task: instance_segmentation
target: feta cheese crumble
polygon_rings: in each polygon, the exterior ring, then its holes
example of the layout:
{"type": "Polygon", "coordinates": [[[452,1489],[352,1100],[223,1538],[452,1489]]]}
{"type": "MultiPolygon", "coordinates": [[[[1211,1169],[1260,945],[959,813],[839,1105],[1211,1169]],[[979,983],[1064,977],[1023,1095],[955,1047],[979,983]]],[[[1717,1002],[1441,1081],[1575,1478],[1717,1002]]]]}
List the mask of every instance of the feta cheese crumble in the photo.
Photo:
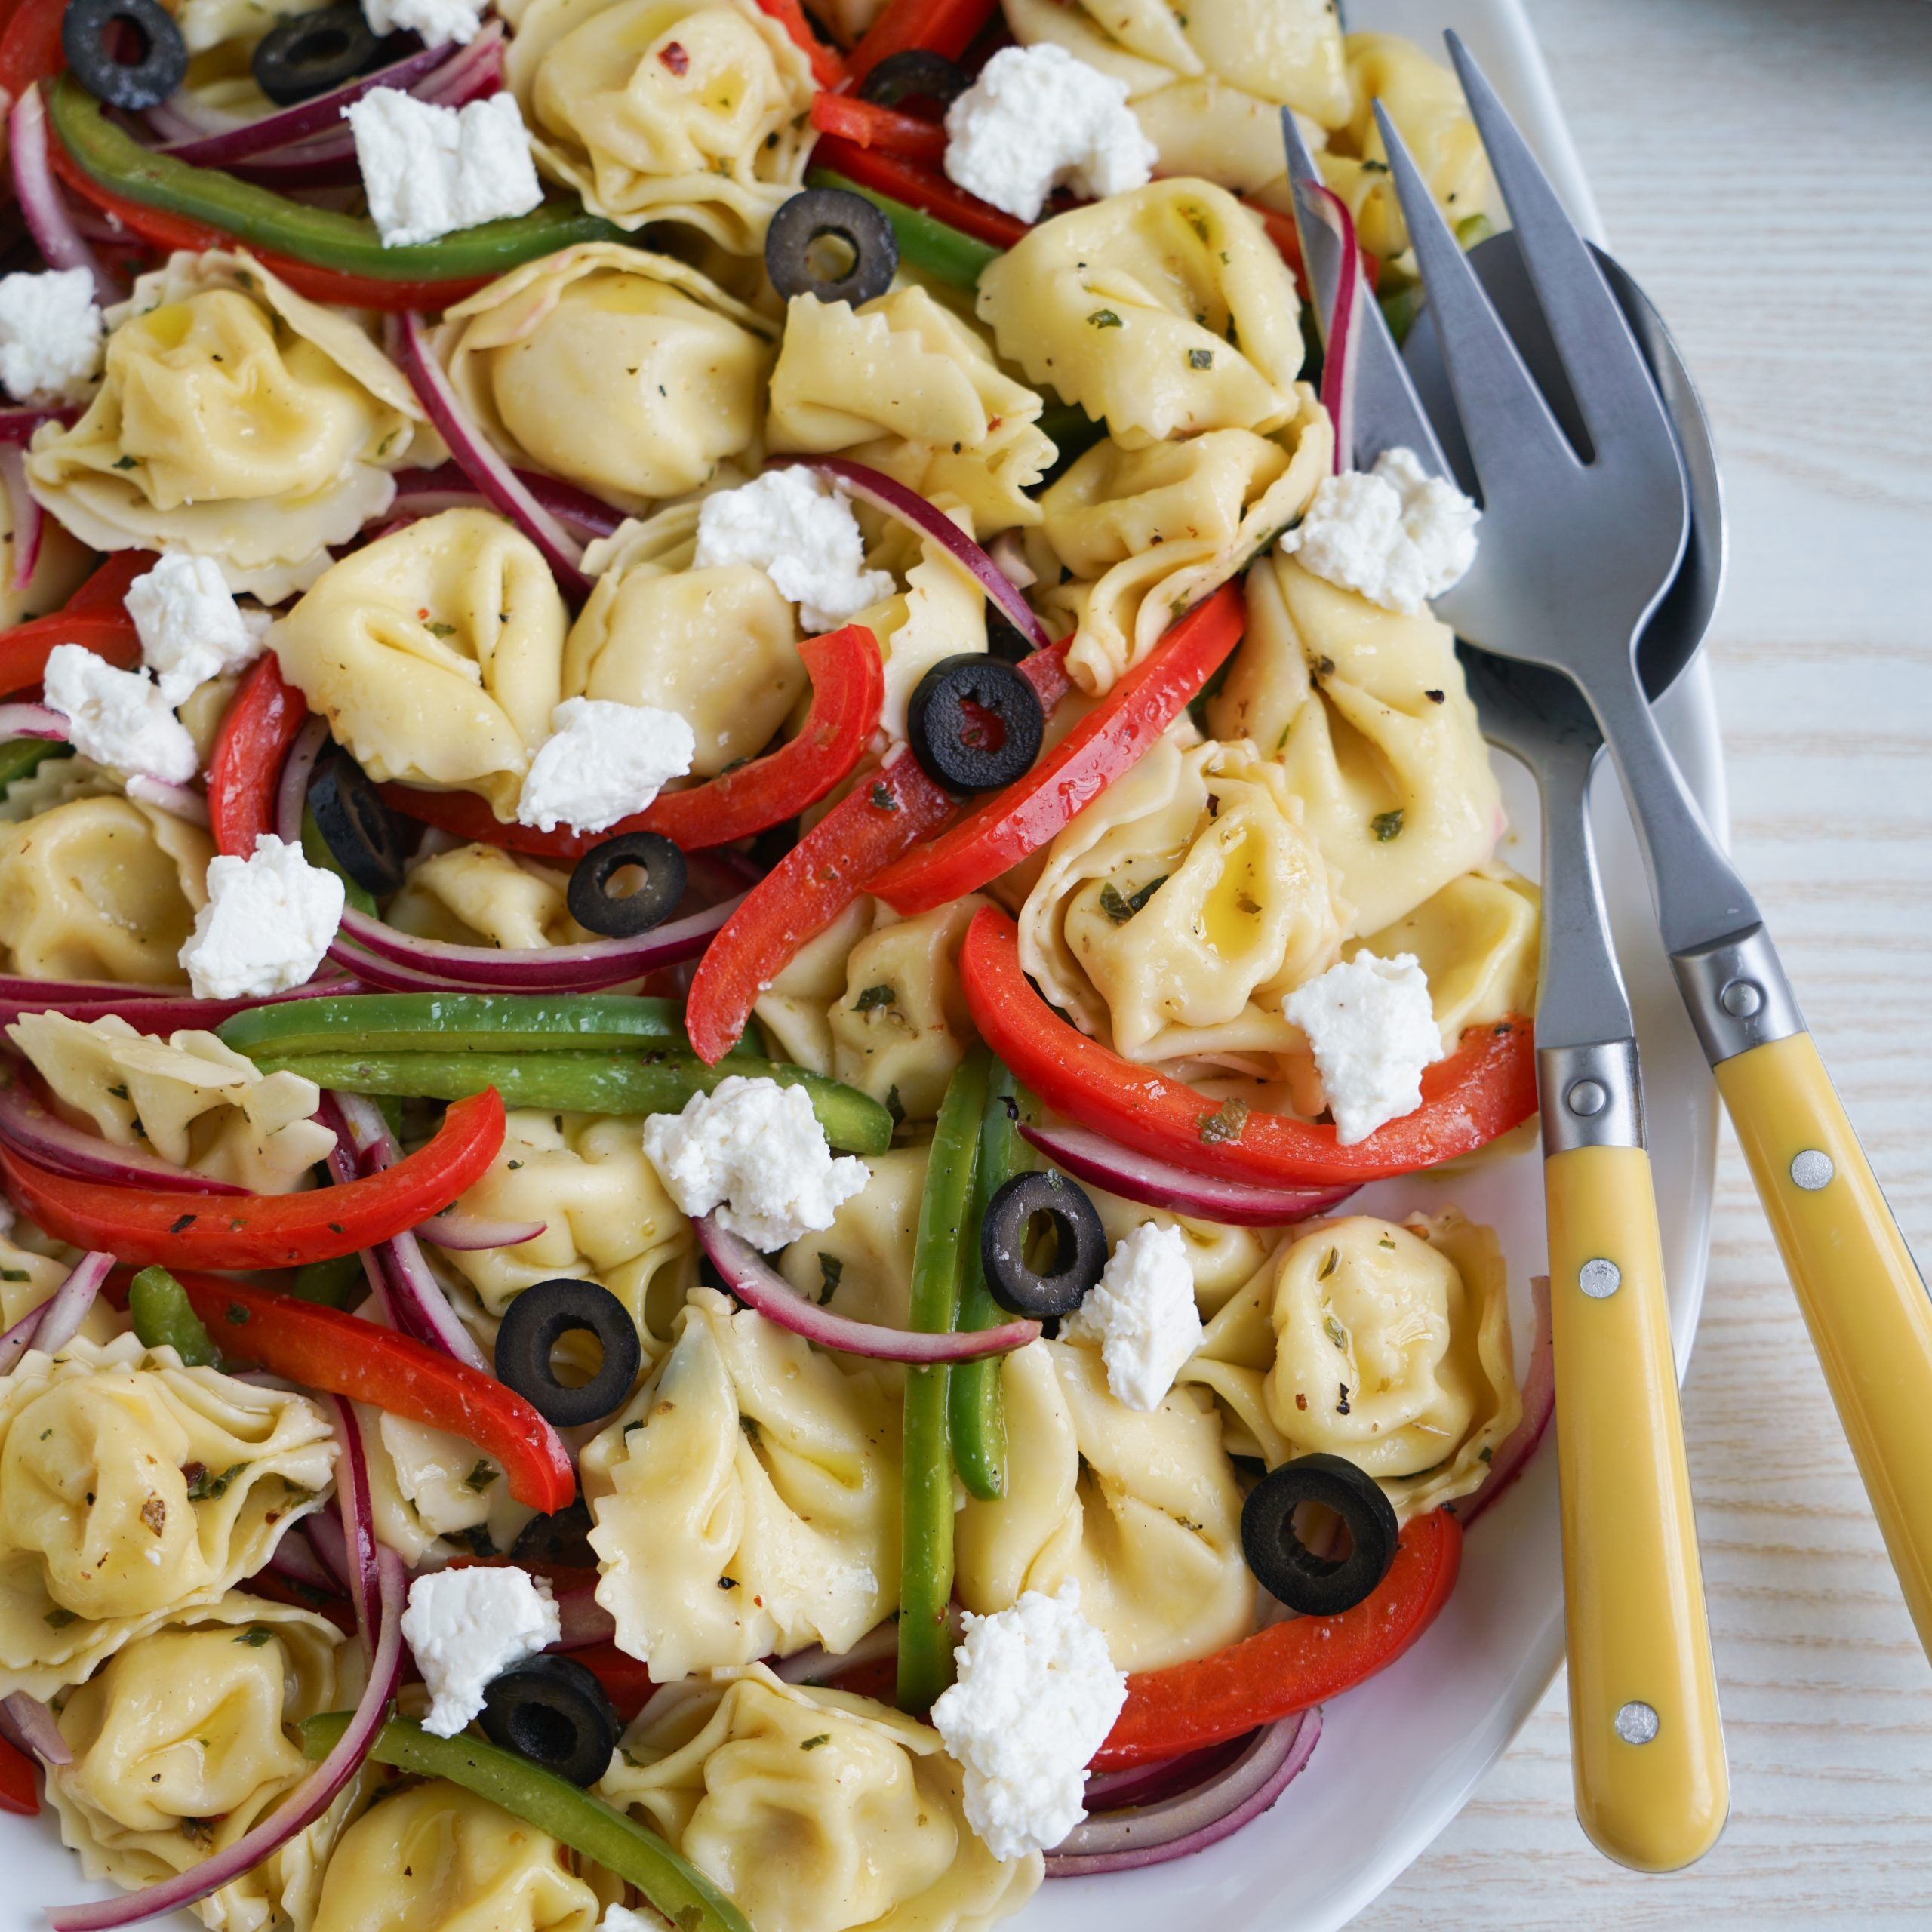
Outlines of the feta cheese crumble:
{"type": "Polygon", "coordinates": [[[208,903],[198,911],[192,932],[177,955],[197,998],[263,998],[304,983],[319,965],[340,924],[345,903],[344,883],[334,872],[309,864],[299,847],[263,833],[248,858],[219,854],[209,862],[207,875],[208,903]]]}
{"type": "Polygon", "coordinates": [[[946,116],[945,174],[956,184],[1004,211],[1029,222],[1037,220],[1053,187],[1064,183],[1095,199],[1141,187],[1149,182],[1159,152],[1128,106],[1128,84],[1083,63],[1058,45],[1042,44],[1002,48],[987,61],[974,83],[949,106],[946,116]]]}
{"type": "Polygon", "coordinates": [[[172,552],[163,554],[154,568],[133,581],[125,594],[125,604],[140,641],[143,663],[152,672],[163,700],[171,706],[183,703],[201,683],[241,668],[260,655],[271,617],[266,611],[240,609],[217,565],[210,558],[172,552]]]}
{"type": "Polygon", "coordinates": [[[178,785],[194,777],[199,762],[192,739],[161,691],[143,672],[121,669],[77,644],[60,644],[49,653],[44,675],[44,697],[48,706],[67,717],[71,743],[82,757],[122,773],[146,774],[178,785]]]}
{"type": "Polygon", "coordinates": [[[1331,968],[1295,990],[1283,1004],[1284,1016],[1307,1036],[1342,1146],[1358,1143],[1384,1124],[1413,1112],[1421,1103],[1420,1080],[1423,1069],[1444,1056],[1425,974],[1415,955],[1404,953],[1387,960],[1366,952],[1331,968]]]}
{"type": "Polygon", "coordinates": [[[794,466],[769,470],[746,485],[706,497],[700,509],[694,565],[697,568],[746,563],[764,569],[782,595],[799,605],[801,620],[809,631],[821,633],[839,627],[859,611],[894,594],[891,573],[865,570],[863,536],[848,499],[827,487],[808,469],[794,466]]]}
{"type": "Polygon", "coordinates": [[[839,1206],[866,1186],[869,1175],[864,1162],[852,1156],[834,1159],[804,1089],[734,1075],[709,1094],[694,1094],[679,1114],[651,1115],[643,1129],[645,1151],[680,1211],[694,1217],[716,1211],[718,1224],[768,1253],[832,1225],[839,1206]]]}
{"type": "Polygon", "coordinates": [[[10,274],[0,278],[0,383],[17,401],[76,403],[86,400],[92,380],[100,373],[103,352],[103,323],[91,272],[85,268],[10,274]]]}
{"type": "Polygon", "coordinates": [[[451,45],[467,45],[478,32],[485,0],[362,0],[362,11],[371,30],[382,38],[404,30],[419,32],[426,46],[433,48],[451,45]]]}
{"type": "Polygon", "coordinates": [[[543,195],[530,151],[529,137],[514,96],[506,91],[457,109],[423,103],[395,88],[378,88],[342,110],[353,132],[357,159],[372,217],[385,248],[421,243],[486,222],[526,213],[540,204],[543,195]]]}
{"type": "Polygon", "coordinates": [[[446,1738],[460,1733],[482,1710],[486,1687],[497,1675],[537,1655],[561,1635],[559,1613],[546,1581],[515,1567],[446,1569],[418,1577],[411,1586],[401,1629],[433,1700],[422,1727],[432,1735],[446,1738]]]}
{"type": "Polygon", "coordinates": [[[1369,472],[1353,472],[1323,478],[1302,521],[1280,539],[1281,550],[1294,555],[1310,573],[1392,610],[1414,616],[1461,580],[1475,558],[1479,511],[1454,485],[1426,473],[1412,451],[1397,448],[1383,452],[1369,472]]]}
{"type": "Polygon", "coordinates": [[[1134,1411],[1152,1411],[1164,1399],[1180,1367],[1200,1346],[1204,1332],[1195,1301],[1185,1238],[1178,1228],[1149,1222],[1140,1225],[1115,1245],[1100,1281],[1071,1316],[1061,1321],[1060,1339],[1100,1348],[1106,1370],[1109,1389],[1117,1401],[1134,1411]]]}
{"type": "Polygon", "coordinates": [[[668,780],[688,774],[697,751],[694,728],[678,713],[657,708],[578,697],[560,703],[552,714],[552,735],[539,747],[525,775],[517,809],[518,822],[550,832],[561,821],[576,832],[596,832],[650,805],[668,780]]]}
{"type": "Polygon", "coordinates": [[[596,1932],[663,1932],[663,1921],[614,1902],[606,1908],[596,1932]]]}
{"type": "Polygon", "coordinates": [[[1126,1675],[1112,1666],[1104,1637],[1080,1614],[1078,1583],[1069,1578],[1054,1596],[1027,1590],[1010,1609],[987,1616],[965,1615],[964,1640],[955,1650],[957,1681],[935,1702],[930,1716],[948,1752],[964,1770],[964,1806],[968,1823],[997,1858],[1012,1860],[1058,1844],[1083,1820],[1086,1765],[1109,1734],[1126,1699],[1126,1675]]]}

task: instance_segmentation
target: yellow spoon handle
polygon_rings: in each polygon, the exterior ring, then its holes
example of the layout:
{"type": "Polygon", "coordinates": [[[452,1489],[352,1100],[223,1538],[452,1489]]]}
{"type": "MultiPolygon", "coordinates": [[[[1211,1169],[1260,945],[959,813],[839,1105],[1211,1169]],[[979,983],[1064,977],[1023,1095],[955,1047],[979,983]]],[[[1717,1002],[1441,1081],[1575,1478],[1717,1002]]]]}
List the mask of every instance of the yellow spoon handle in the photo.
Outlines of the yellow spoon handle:
{"type": "Polygon", "coordinates": [[[1546,1168],[1574,1775],[1578,1817],[1589,1837],[1606,1855],[1640,1870],[1672,1871],[1696,1860],[1715,1842],[1728,1814],[1728,1781],[1684,1447],[1650,1161],[1642,1148],[1587,1145],[1549,1155],[1546,1168]]]}

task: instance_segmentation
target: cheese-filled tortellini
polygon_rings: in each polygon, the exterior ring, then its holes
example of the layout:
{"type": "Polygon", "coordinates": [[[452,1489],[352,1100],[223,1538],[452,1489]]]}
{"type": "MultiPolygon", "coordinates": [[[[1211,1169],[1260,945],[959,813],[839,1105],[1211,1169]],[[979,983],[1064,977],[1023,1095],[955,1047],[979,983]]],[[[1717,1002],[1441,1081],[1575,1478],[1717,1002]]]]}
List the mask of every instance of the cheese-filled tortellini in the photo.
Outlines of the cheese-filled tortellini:
{"type": "Polygon", "coordinates": [[[261,1566],[290,1525],[319,1506],[331,1479],[336,1447],[328,1419],[306,1397],[242,1382],[211,1368],[184,1368],[170,1349],[149,1351],[131,1334],[101,1347],[76,1338],[54,1358],[32,1349],[0,1383],[0,1688],[43,1696],[82,1678],[122,1644],[185,1609],[213,1602],[261,1566]]]}
{"type": "Polygon", "coordinates": [[[512,817],[529,757],[550,733],[552,713],[559,700],[566,614],[564,601],[537,548],[506,520],[483,509],[455,509],[408,524],[334,563],[270,633],[281,669],[371,777],[478,792],[504,820],[512,817]]]}
{"type": "Polygon", "coordinates": [[[444,943],[525,949],[584,943],[595,937],[570,915],[567,900],[568,872],[529,857],[481,843],[470,843],[433,854],[410,866],[405,883],[386,908],[386,922],[401,931],[444,943]]]}
{"type": "Polygon", "coordinates": [[[475,1445],[451,1433],[358,1404],[357,1408],[367,1455],[373,1515],[378,1537],[413,1567],[461,1556],[486,1556],[507,1552],[535,1512],[511,1497],[502,1469],[475,1445]]]}
{"type": "Polygon", "coordinates": [[[694,269],[666,255],[608,243],[585,243],[521,266],[448,311],[438,345],[453,384],[497,447],[513,463],[561,476],[630,510],[697,488],[723,461],[745,453],[757,434],[764,380],[771,362],[771,325],[694,269]]]}
{"type": "MultiPolygon", "coordinates": [[[[777,1266],[800,1295],[844,1318],[901,1329],[909,1325],[909,1291],[918,1214],[928,1165],[927,1146],[897,1147],[867,1159],[869,1178],[863,1189],[840,1204],[830,1229],[805,1234],[786,1249],[777,1266]]],[[[888,1374],[890,1365],[879,1364],[878,1373],[888,1374]]]]}
{"type": "Polygon", "coordinates": [[[400,1787],[378,1787],[377,1798],[342,1833],[327,1864],[308,1932],[592,1932],[603,1911],[597,1891],[571,1869],[569,1854],[549,1835],[480,1796],[444,1780],[432,1779],[400,1787]]]}
{"type": "Polygon", "coordinates": [[[1266,433],[1291,422],[1301,406],[1294,383],[1304,354],[1294,279],[1257,218],[1214,183],[1186,178],[1158,180],[1044,221],[986,269],[979,281],[978,315],[993,328],[1001,354],[1107,426],[1114,441],[1126,449],[1216,429],[1243,428],[1266,433]]]}
{"type": "Polygon", "coordinates": [[[820,1642],[834,1652],[847,1648],[894,1607],[900,1557],[897,1408],[869,1368],[848,1369],[711,1289],[693,1291],[669,1353],[630,1405],[583,1451],[580,1466],[601,1575],[595,1598],[614,1617],[618,1646],[645,1662],[659,1682],[820,1642]]]}
{"type": "Polygon", "coordinates": [[[1540,895],[1534,885],[1503,865],[1493,862],[1453,881],[1383,931],[1344,947],[1345,957],[1364,952],[1387,959],[1405,952],[1415,957],[1426,974],[1445,1052],[1451,1051],[1465,1029],[1534,1011],[1537,982],[1540,895]]]}
{"type": "Polygon", "coordinates": [[[1054,445],[1037,426],[1042,398],[1004,373],[974,330],[916,285],[908,285],[854,308],[802,295],[792,299],[771,386],[767,438],[774,451],[843,454],[883,471],[944,507],[964,506],[979,536],[1038,520],[1038,508],[1025,494],[1054,461],[1054,445]]]}
{"type": "MultiPolygon", "coordinates": [[[[983,652],[987,647],[988,632],[985,594],[968,574],[929,538],[912,544],[902,541],[904,533],[893,529],[872,554],[873,561],[904,577],[906,589],[857,614],[855,620],[872,628],[884,653],[884,694],[880,728],[894,739],[906,737],[910,698],[925,673],[945,657],[983,652]]],[[[971,534],[971,514],[956,504],[949,514],[971,534]]]]}
{"type": "Polygon", "coordinates": [[[773,213],[800,186],[813,135],[806,118],[814,89],[808,57],[752,0],[530,0],[508,48],[505,76],[522,111],[538,168],[579,192],[587,209],[629,230],[650,223],[681,223],[738,255],[757,254],[773,213]]]}
{"type": "Polygon", "coordinates": [[[753,1011],[778,1057],[825,1075],[832,1073],[834,1047],[829,1015],[842,999],[847,982],[847,962],[852,949],[869,930],[879,903],[862,895],[823,931],[805,943],[762,991],[753,1011]]]}
{"type": "Polygon", "coordinates": [[[633,1727],[598,1789],[605,1798],[637,1814],[736,1901],[758,1932],[968,1932],[1017,1910],[1038,1886],[1044,1868],[1038,1854],[1005,1863],[995,1859],[964,1821],[961,1774],[930,1727],[886,1706],[838,1690],[788,1685],[757,1663],[662,1694],[633,1727]]]}
{"type": "Polygon", "coordinates": [[[85,1023],[51,1011],[22,1017],[7,1029],[9,1039],[32,1063],[63,1110],[85,1119],[109,1142],[125,1147],[143,1146],[181,1168],[257,1192],[284,1193],[306,1185],[313,1164],[325,1158],[335,1144],[334,1132],[313,1119],[321,1091],[313,1081],[288,1071],[266,1075],[210,1032],[180,1030],[165,1040],[140,1033],[117,1015],[85,1023]]]}
{"type": "Polygon", "coordinates": [[[1521,1401],[1513,1371],[1506,1266],[1494,1232],[1452,1211],[1396,1223],[1367,1215],[1314,1223],[1290,1238],[1215,1317],[1181,1378],[1212,1389],[1232,1414],[1232,1439],[1272,1466],[1316,1451],[1344,1457],[1379,1481],[1401,1517],[1419,1514],[1479,1487],[1493,1454],[1521,1421],[1521,1401]]]}
{"type": "Polygon", "coordinates": [[[1204,1054],[1278,1053],[1297,1050],[1300,1034],[1281,1011],[1286,995],[1334,961],[1346,926],[1326,865],[1281,771],[1246,743],[1184,745],[1181,734],[1172,732],[1060,832],[1019,918],[1020,961],[1048,999],[1126,1057],[1148,1063],[1204,1054]]]}
{"type": "Polygon", "coordinates": [[[71,533],[100,549],[180,549],[216,561],[231,586],[275,601],[313,582],[328,565],[328,546],[346,543],[389,506],[423,415],[407,380],[349,313],[308,301],[244,254],[180,254],[137,281],[131,299],[109,312],[104,380],[84,416],[70,429],[51,423],[36,433],[27,469],[33,492],[71,533]]]}
{"type": "Polygon", "coordinates": [[[1364,935],[1392,925],[1451,881],[1488,860],[1503,824],[1500,795],[1448,627],[1429,616],[1402,616],[1312,576],[1292,558],[1273,552],[1247,575],[1247,628],[1223,689],[1208,705],[1209,725],[1219,735],[1250,738],[1281,766],[1354,917],[1349,933],[1364,935]]]}
{"type": "Polygon", "coordinates": [[[192,931],[196,913],[207,902],[205,872],[214,848],[207,832],[183,819],[118,795],[77,797],[23,822],[0,825],[0,961],[11,974],[36,979],[106,980],[125,983],[186,983],[177,955],[192,931]]]}
{"type": "MultiPolygon", "coordinates": [[[[79,1854],[86,1875],[134,1890],[166,1880],[225,1849],[264,1820],[313,1768],[285,1727],[340,1706],[359,1675],[336,1627],[318,1614],[233,1592],[131,1641],[65,1699],[57,1721],[72,1761],[50,1771],[46,1784],[65,1843],[79,1854]]],[[[212,1932],[259,1932],[275,1923],[303,1922],[313,1906],[316,1878],[343,1807],[340,1804],[277,1853],[193,1908],[212,1932]]]]}
{"type": "MultiPolygon", "coordinates": [[[[58,1247],[39,1230],[17,1220],[0,1235],[0,1334],[15,1324],[34,1309],[45,1306],[71,1272],[67,1262],[38,1248],[58,1247]],[[28,1239],[35,1241],[37,1247],[21,1244],[28,1239]]],[[[78,1332],[88,1343],[102,1346],[113,1340],[122,1327],[121,1318],[103,1297],[90,1307],[78,1332]]]]}
{"type": "Polygon", "coordinates": [[[11,501],[0,502],[0,629],[9,628],[36,614],[60,608],[89,572],[92,563],[90,552],[56,521],[43,520],[39,549],[26,583],[14,582],[17,565],[14,545],[14,513],[11,501]]]}
{"type": "Polygon", "coordinates": [[[1124,672],[1148,655],[1178,617],[1225,583],[1303,512],[1333,461],[1333,429],[1309,389],[1297,384],[1299,413],[1293,423],[1273,438],[1238,429],[1215,429],[1189,440],[1129,451],[1109,438],[1088,451],[1042,495],[1043,524],[1027,546],[1051,629],[1076,628],[1069,668],[1085,690],[1104,694],[1124,672]]]}
{"type": "Polygon", "coordinates": [[[983,1614],[1008,1608],[1027,1589],[1054,1594],[1069,1577],[1079,1583],[1081,1614],[1103,1634],[1115,1667],[1133,1672],[1212,1654],[1252,1629],[1256,1590],[1241,1550],[1241,1494],[1214,1404],[1199,1391],[1177,1386],[1151,1412],[1130,1410],[1112,1397],[1100,1350],[1041,1340],[1004,1357],[1001,1374],[1008,1438],[1008,1494],[996,1503],[969,1499],[955,1518],[956,1592],[966,1608],[983,1614]]]}

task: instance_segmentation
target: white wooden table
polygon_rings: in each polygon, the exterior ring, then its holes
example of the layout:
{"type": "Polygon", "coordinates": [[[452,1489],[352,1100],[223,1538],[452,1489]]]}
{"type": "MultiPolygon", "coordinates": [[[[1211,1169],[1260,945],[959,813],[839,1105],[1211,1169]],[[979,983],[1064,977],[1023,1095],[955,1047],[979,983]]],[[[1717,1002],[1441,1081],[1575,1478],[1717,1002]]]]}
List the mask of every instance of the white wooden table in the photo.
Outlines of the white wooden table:
{"type": "MultiPolygon", "coordinates": [[[[1730,766],[1735,851],[1770,921],[1820,1046],[1921,1263],[1932,1263],[1932,4],[1912,0],[1527,0],[1616,248],[1673,326],[1710,408],[1726,475],[1733,533],[1732,570],[1712,641],[1730,766]]],[[[1684,1405],[1734,1791],[1728,1830],[1701,1865],[1672,1878],[1637,1877],[1597,1857],[1574,1821],[1561,1681],[1460,1818],[1357,1924],[1362,1932],[1671,1928],[1932,1926],[1932,1669],[1918,1647],[1735,1143],[1725,1130],[1709,1284],[1684,1405]]]]}

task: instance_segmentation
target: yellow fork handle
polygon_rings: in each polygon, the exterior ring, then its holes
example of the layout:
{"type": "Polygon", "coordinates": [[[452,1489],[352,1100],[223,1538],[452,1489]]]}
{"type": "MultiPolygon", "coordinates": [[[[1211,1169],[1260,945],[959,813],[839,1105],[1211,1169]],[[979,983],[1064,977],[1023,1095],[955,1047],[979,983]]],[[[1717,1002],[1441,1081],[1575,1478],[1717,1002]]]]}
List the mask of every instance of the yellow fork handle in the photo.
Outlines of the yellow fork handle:
{"type": "Polygon", "coordinates": [[[1579,1823],[1606,1855],[1641,1871],[1673,1871],[1697,1860],[1716,1840],[1728,1814],[1729,1787],[1667,1319],[1664,1270],[1648,1155],[1640,1148],[1589,1146],[1552,1154],[1546,1165],[1574,1779],[1579,1823]]]}
{"type": "Polygon", "coordinates": [[[1749,1049],[1716,1064],[1715,1077],[1748,1160],[1923,1647],[1932,1654],[1932,1300],[1869,1167],[1809,1034],[1801,1032],[1749,1049]]]}

